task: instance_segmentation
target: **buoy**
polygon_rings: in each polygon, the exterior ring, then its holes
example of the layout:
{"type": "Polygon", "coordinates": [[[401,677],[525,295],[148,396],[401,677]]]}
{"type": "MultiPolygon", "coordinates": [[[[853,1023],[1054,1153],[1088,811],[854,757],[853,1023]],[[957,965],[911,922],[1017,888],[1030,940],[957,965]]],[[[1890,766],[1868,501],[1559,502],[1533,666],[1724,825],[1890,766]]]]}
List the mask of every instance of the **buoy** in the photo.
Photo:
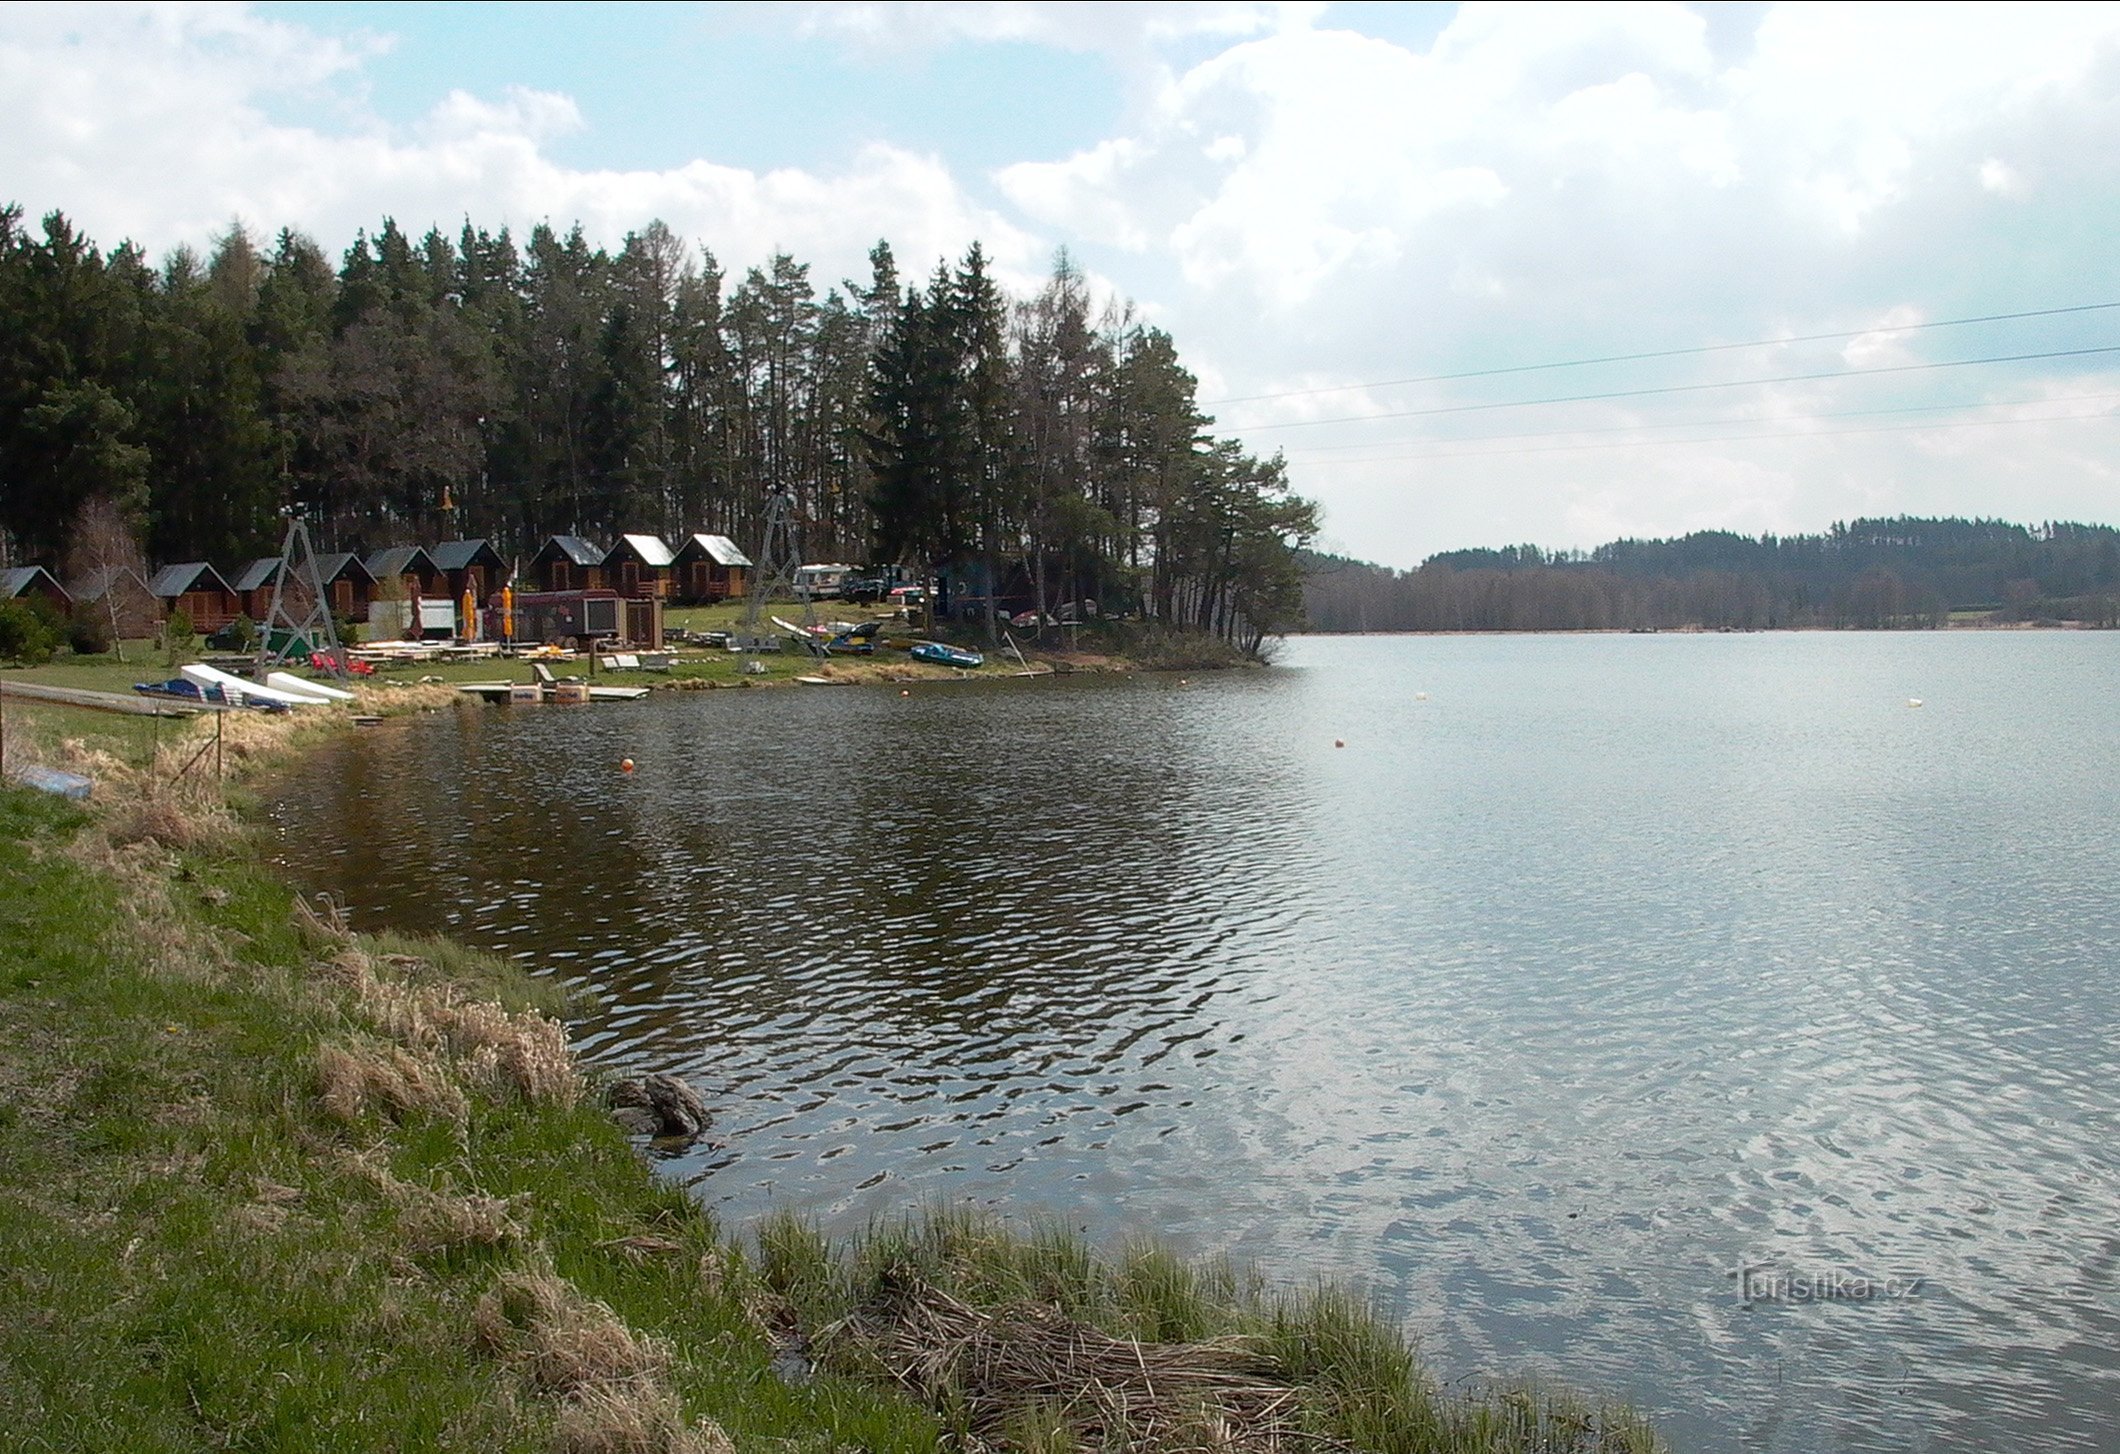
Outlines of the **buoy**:
{"type": "Polygon", "coordinates": [[[624,758],[620,764],[620,770],[624,773],[632,773],[635,769],[635,762],[630,758],[624,758]]]}
{"type": "Polygon", "coordinates": [[[1345,744],[1344,740],[1336,739],[1334,743],[1335,748],[1344,748],[1345,744]]]}
{"type": "Polygon", "coordinates": [[[1415,694],[1415,701],[1424,701],[1428,700],[1428,693],[1422,691],[1415,694]]]}
{"type": "Polygon", "coordinates": [[[910,693],[909,689],[901,689],[901,697],[909,697],[910,693]]]}
{"type": "Polygon", "coordinates": [[[1924,705],[1923,699],[1917,698],[1909,698],[1906,705],[1910,708],[1919,708],[1924,705]]]}

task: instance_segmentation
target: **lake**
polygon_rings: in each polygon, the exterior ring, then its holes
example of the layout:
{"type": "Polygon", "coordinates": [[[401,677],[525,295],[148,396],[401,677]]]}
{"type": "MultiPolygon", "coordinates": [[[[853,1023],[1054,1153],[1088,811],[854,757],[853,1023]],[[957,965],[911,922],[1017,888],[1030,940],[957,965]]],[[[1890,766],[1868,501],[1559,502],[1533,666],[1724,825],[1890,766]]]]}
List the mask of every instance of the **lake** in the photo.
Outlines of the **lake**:
{"type": "Polygon", "coordinates": [[[634,706],[475,708],[336,740],[282,782],[271,814],[292,876],[348,900],[356,925],[448,933],[595,992],[573,1033],[600,1064],[684,1073],[718,1109],[712,1140],[664,1164],[728,1225],[791,1206],[840,1231],[915,1203],[966,1201],[1256,1262],[1275,1280],[1346,1279],[1407,1325],[1444,1378],[1523,1373],[1634,1401],[1685,1451],[2109,1449],[2120,1392],[2120,633],[1293,638],[1269,672],[658,695],[634,706]]]}

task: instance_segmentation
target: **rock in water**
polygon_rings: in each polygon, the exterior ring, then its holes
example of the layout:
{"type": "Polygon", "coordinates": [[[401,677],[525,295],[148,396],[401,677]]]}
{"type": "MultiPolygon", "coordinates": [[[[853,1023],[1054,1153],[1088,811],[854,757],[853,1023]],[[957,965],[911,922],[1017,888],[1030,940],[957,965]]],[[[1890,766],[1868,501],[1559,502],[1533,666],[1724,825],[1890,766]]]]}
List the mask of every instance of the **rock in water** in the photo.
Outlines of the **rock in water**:
{"type": "Polygon", "coordinates": [[[644,1078],[620,1080],[611,1085],[608,1096],[614,1119],[629,1133],[665,1137],[691,1137],[700,1134],[708,1124],[711,1116],[701,1096],[684,1079],[656,1072],[644,1078]]]}

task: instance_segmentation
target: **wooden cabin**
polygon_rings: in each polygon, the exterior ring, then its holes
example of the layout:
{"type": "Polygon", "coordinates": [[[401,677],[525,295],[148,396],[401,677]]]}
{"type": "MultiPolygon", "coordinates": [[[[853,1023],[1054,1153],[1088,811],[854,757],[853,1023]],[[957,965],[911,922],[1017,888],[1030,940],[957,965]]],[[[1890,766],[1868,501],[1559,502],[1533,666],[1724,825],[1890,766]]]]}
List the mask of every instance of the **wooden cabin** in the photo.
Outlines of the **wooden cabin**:
{"type": "Polygon", "coordinates": [[[694,533],[685,540],[674,556],[672,568],[672,593],[676,599],[689,604],[703,604],[741,598],[746,594],[747,575],[753,564],[728,536],[694,533]]]}
{"type": "Polygon", "coordinates": [[[454,601],[460,600],[468,590],[475,601],[483,601],[510,579],[507,563],[487,539],[479,539],[441,542],[427,553],[445,575],[449,597],[454,601]]]}
{"type": "Polygon", "coordinates": [[[228,577],[229,584],[241,601],[241,612],[252,621],[261,623],[268,617],[275,589],[283,567],[283,558],[275,556],[251,560],[228,577]]]}
{"type": "Polygon", "coordinates": [[[532,559],[530,574],[535,590],[541,593],[600,590],[606,588],[603,564],[606,553],[580,537],[568,535],[550,536],[532,559]]]}
{"type": "Polygon", "coordinates": [[[224,578],[209,562],[198,561],[169,565],[156,572],[148,583],[148,590],[160,603],[165,617],[179,610],[189,616],[195,630],[203,634],[217,631],[231,623],[243,610],[242,601],[224,578]]]}
{"type": "Polygon", "coordinates": [[[58,580],[42,567],[31,565],[0,570],[0,600],[14,601],[40,597],[48,602],[62,615],[70,614],[75,600],[58,580]]]}
{"type": "Polygon", "coordinates": [[[373,598],[376,581],[359,556],[349,553],[336,553],[317,556],[319,575],[335,614],[357,620],[365,619],[367,608],[373,598]]]}
{"type": "Polygon", "coordinates": [[[669,593],[670,578],[675,557],[668,545],[655,535],[629,534],[620,537],[603,559],[604,580],[622,596],[632,599],[665,599],[669,593]]]}
{"type": "Polygon", "coordinates": [[[141,638],[152,634],[161,618],[162,604],[150,591],[146,580],[130,567],[100,567],[73,583],[69,589],[76,604],[93,606],[106,622],[115,621],[115,631],[122,638],[141,638]]]}
{"type": "Polygon", "coordinates": [[[363,565],[375,586],[380,587],[392,577],[399,578],[406,598],[449,599],[448,578],[424,549],[417,546],[400,546],[377,551],[365,558],[363,565]]]}

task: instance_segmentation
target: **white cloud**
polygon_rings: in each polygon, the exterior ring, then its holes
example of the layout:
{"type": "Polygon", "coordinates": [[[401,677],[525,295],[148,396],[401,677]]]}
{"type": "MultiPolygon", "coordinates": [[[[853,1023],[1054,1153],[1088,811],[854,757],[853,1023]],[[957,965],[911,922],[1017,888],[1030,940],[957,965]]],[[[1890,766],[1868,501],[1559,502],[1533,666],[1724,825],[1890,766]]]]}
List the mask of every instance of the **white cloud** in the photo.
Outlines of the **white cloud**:
{"type": "Polygon", "coordinates": [[[1150,47],[1192,37],[1231,38],[1308,25],[1328,8],[1322,3],[1199,3],[1195,0],[1110,0],[1106,3],[1024,3],[1020,0],[973,0],[969,3],[927,3],[905,0],[901,3],[821,3],[802,6],[804,28],[813,33],[832,35],[879,48],[925,49],[963,42],[1018,42],[1131,57],[1150,47]]]}
{"type": "Polygon", "coordinates": [[[555,162],[547,144],[583,126],[578,104],[563,94],[513,87],[496,99],[451,91],[412,127],[390,128],[360,106],[360,66],[387,42],[353,45],[231,8],[104,6],[58,9],[16,7],[0,14],[0,91],[14,98],[9,125],[0,135],[0,173],[30,213],[57,207],[106,246],[128,236],[154,251],[203,240],[237,218],[260,230],[294,225],[334,248],[389,214],[410,230],[455,226],[467,215],[482,225],[582,222],[591,239],[611,246],[655,216],[736,266],[762,261],[777,246],[818,265],[817,276],[862,275],[867,247],[884,235],[915,265],[982,239],[1000,268],[1029,278],[1044,264],[1044,243],[969,198],[941,159],[879,144],[862,147],[836,172],[760,171],[703,160],[663,170],[581,169],[555,162]],[[344,118],[337,126],[276,120],[270,108],[290,92],[344,118]]]}

